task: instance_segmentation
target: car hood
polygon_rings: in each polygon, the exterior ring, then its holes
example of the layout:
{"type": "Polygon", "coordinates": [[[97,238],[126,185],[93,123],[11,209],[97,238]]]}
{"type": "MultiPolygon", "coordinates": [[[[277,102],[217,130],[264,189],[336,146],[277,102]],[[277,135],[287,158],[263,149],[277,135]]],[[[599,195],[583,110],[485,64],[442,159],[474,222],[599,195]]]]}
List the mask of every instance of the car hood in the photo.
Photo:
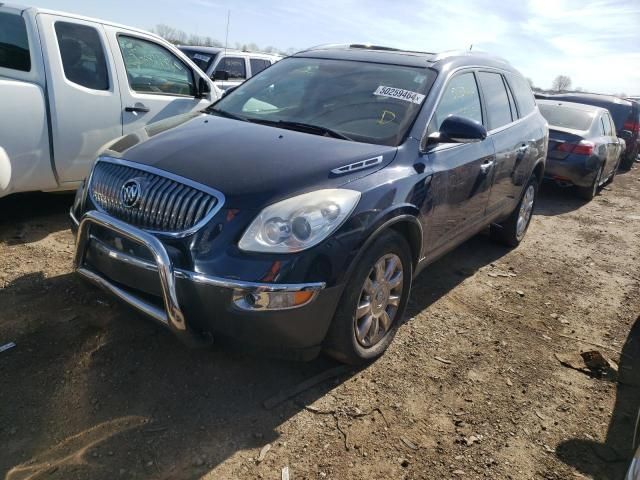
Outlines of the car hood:
{"type": "Polygon", "coordinates": [[[376,171],[391,162],[398,148],[349,141],[229,119],[202,113],[177,116],[154,124],[120,138],[107,147],[101,154],[147,165],[179,175],[221,191],[226,196],[226,206],[233,208],[260,208],[272,202],[314,189],[338,187],[376,171]],[[341,174],[331,173],[334,169],[382,155],[382,162],[367,168],[341,174]]]}

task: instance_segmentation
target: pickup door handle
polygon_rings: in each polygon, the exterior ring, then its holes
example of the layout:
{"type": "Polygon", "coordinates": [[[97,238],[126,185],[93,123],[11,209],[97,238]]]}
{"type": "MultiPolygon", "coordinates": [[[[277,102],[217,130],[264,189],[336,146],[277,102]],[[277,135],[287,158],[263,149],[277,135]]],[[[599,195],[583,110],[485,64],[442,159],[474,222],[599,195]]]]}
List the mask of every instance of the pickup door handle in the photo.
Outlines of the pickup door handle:
{"type": "Polygon", "coordinates": [[[486,161],[482,164],[480,166],[481,172],[484,174],[486,174],[495,163],[494,159],[489,161],[486,161]]]}
{"type": "Polygon", "coordinates": [[[525,145],[521,145],[517,150],[522,153],[526,152],[528,150],[529,146],[528,144],[523,144],[525,145]]]}
{"type": "Polygon", "coordinates": [[[151,110],[150,109],[142,104],[137,104],[133,106],[129,106],[125,107],[125,111],[127,112],[140,113],[147,113],[151,110]]]}

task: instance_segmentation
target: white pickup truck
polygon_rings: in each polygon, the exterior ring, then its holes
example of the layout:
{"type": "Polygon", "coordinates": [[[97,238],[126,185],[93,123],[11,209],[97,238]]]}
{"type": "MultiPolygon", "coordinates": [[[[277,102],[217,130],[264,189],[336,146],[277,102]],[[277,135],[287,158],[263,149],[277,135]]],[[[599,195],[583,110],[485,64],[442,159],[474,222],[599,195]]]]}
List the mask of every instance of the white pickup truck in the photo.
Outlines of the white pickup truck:
{"type": "Polygon", "coordinates": [[[33,191],[58,191],[75,189],[87,174],[98,152],[105,143],[168,117],[203,108],[221,96],[221,92],[204,73],[178,49],[159,37],[141,30],[65,13],[8,5],[0,2],[0,197],[16,192],[33,191]]]}

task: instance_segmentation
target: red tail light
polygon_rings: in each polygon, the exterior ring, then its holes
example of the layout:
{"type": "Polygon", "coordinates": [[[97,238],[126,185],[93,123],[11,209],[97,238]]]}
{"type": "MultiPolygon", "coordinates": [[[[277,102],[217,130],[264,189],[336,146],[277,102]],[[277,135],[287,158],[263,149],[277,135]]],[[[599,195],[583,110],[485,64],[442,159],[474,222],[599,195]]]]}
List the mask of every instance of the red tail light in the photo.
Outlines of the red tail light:
{"type": "Polygon", "coordinates": [[[577,144],[573,151],[574,154],[586,155],[590,155],[593,153],[594,149],[594,144],[589,142],[579,142],[581,143],[577,144]]]}
{"type": "Polygon", "coordinates": [[[623,130],[628,130],[632,132],[633,133],[640,133],[640,122],[626,121],[623,126],[623,130]]]}
{"type": "Polygon", "coordinates": [[[571,153],[575,147],[577,145],[568,142],[564,142],[562,143],[558,143],[555,149],[562,152],[571,153]]]}
{"type": "Polygon", "coordinates": [[[555,149],[562,152],[583,155],[591,155],[594,150],[594,144],[590,142],[583,141],[577,144],[567,142],[559,143],[555,149]]]}

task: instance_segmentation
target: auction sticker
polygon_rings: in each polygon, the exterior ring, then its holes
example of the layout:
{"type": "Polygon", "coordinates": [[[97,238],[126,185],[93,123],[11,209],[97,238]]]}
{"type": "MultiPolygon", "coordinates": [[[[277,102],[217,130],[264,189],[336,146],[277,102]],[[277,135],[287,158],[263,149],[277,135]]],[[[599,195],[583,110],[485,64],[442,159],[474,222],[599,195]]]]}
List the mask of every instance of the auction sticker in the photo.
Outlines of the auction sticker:
{"type": "Polygon", "coordinates": [[[207,55],[199,54],[200,53],[195,53],[193,56],[193,58],[199,60],[207,62],[211,60],[211,56],[207,55]]]}
{"type": "Polygon", "coordinates": [[[403,100],[408,102],[417,104],[421,104],[425,97],[425,95],[415,92],[407,90],[391,87],[384,86],[380,86],[375,90],[374,95],[381,96],[403,100]]]}

